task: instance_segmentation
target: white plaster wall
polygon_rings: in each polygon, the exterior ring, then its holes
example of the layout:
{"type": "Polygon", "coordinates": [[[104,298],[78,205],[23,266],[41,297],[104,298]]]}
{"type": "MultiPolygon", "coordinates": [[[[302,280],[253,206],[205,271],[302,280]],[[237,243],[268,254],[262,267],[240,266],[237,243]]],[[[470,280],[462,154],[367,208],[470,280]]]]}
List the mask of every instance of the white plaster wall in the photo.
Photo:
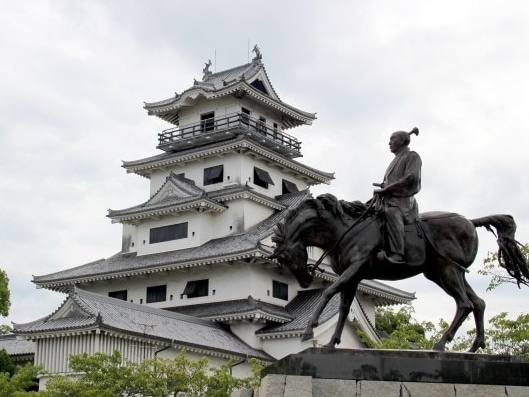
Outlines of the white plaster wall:
{"type": "Polygon", "coordinates": [[[236,98],[232,96],[228,96],[217,99],[213,101],[207,100],[203,97],[198,98],[194,106],[182,109],[180,113],[180,126],[185,127],[186,125],[196,123],[200,121],[200,115],[204,113],[215,112],[215,117],[221,117],[232,113],[236,113],[241,111],[240,101],[236,98]]]}
{"type": "MultiPolygon", "coordinates": [[[[271,339],[263,339],[263,350],[270,355],[277,359],[280,359],[290,354],[299,352],[308,348],[327,344],[331,338],[335,328],[338,314],[324,324],[314,329],[314,338],[308,341],[302,342],[300,338],[296,337],[271,339]]],[[[356,334],[354,326],[347,322],[344,328],[341,338],[341,343],[336,347],[341,349],[364,348],[365,346],[356,334]]]]}
{"type": "Polygon", "coordinates": [[[242,321],[240,322],[235,322],[230,325],[230,328],[233,333],[247,344],[256,349],[262,349],[263,347],[262,339],[257,337],[255,333],[257,331],[261,328],[265,326],[265,323],[261,322],[256,323],[247,321],[242,321]]]}
{"type": "Polygon", "coordinates": [[[270,197],[274,197],[282,194],[282,180],[284,179],[296,185],[300,191],[307,188],[307,184],[304,180],[296,178],[293,173],[287,172],[279,167],[275,166],[268,161],[260,160],[248,156],[242,157],[241,176],[241,180],[250,184],[255,190],[257,192],[270,197]],[[254,184],[254,166],[268,172],[275,185],[270,185],[266,188],[254,184]]]}
{"type": "Polygon", "coordinates": [[[188,212],[178,213],[178,216],[165,216],[157,220],[149,219],[144,220],[137,228],[137,240],[134,244],[139,255],[144,255],[182,249],[200,245],[200,240],[197,228],[196,213],[188,212]],[[150,244],[149,241],[150,229],[175,224],[185,223],[186,221],[188,224],[188,237],[186,238],[150,244]]]}
{"type": "MultiPolygon", "coordinates": [[[[36,350],[35,365],[42,365],[49,374],[39,377],[39,390],[46,390],[46,384],[50,377],[58,373],[68,376],[77,377],[81,375],[72,373],[68,364],[69,356],[84,353],[93,354],[97,352],[111,354],[116,350],[120,351],[124,360],[139,363],[146,359],[157,357],[165,359],[173,359],[180,353],[181,349],[177,348],[166,349],[157,353],[163,346],[145,341],[139,341],[135,338],[131,339],[108,335],[103,332],[99,334],[92,333],[85,335],[72,335],[53,338],[45,338],[36,340],[36,350]]],[[[192,361],[196,361],[203,357],[208,359],[209,367],[215,368],[224,365],[229,361],[226,357],[212,356],[186,351],[186,357],[192,361]]],[[[247,360],[242,359],[232,368],[232,373],[235,377],[244,378],[252,375],[251,366],[247,360]]]]}
{"type": "Polygon", "coordinates": [[[251,264],[240,262],[235,262],[228,264],[219,264],[191,268],[184,270],[174,270],[130,278],[116,279],[104,282],[95,282],[79,285],[80,289],[105,296],[111,291],[127,290],[127,301],[135,303],[148,305],[152,307],[163,308],[205,303],[244,299],[251,295],[254,299],[280,306],[284,306],[289,302],[272,296],[273,279],[282,282],[289,284],[289,301],[293,299],[301,288],[290,274],[280,269],[265,268],[262,264],[251,264]],[[205,297],[189,298],[181,296],[188,281],[209,279],[209,295],[205,297]],[[146,287],[167,285],[167,300],[163,302],[146,303],[146,287]]]}
{"type": "Polygon", "coordinates": [[[123,224],[122,233],[122,252],[126,253],[127,252],[137,252],[138,247],[137,246],[138,239],[137,235],[138,229],[136,225],[123,224]]]}

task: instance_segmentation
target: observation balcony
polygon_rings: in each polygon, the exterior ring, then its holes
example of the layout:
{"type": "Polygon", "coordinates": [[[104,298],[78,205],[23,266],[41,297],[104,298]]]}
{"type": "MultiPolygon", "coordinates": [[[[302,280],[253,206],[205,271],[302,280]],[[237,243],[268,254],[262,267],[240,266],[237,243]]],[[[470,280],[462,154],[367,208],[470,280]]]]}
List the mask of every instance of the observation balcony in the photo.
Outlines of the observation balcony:
{"type": "Polygon", "coordinates": [[[301,142],[295,138],[281,131],[277,128],[273,128],[269,126],[263,121],[255,119],[244,113],[236,113],[224,116],[208,118],[199,122],[165,130],[158,134],[159,138],[158,148],[165,151],[178,151],[193,148],[212,143],[236,137],[240,135],[244,135],[251,140],[290,158],[300,157],[301,142]]]}

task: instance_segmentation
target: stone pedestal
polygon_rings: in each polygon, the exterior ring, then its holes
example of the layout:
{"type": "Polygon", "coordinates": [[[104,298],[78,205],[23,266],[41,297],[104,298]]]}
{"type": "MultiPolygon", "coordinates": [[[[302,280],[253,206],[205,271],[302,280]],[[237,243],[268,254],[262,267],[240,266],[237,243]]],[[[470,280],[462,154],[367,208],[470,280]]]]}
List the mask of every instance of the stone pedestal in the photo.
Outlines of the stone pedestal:
{"type": "Polygon", "coordinates": [[[308,397],[312,396],[339,397],[345,396],[368,397],[409,397],[422,396],[435,397],[439,396],[470,397],[476,396],[501,397],[529,396],[529,364],[524,362],[523,357],[411,350],[339,349],[311,348],[297,354],[290,355],[266,368],[263,373],[263,381],[258,393],[259,397],[278,397],[285,396],[308,397]]]}

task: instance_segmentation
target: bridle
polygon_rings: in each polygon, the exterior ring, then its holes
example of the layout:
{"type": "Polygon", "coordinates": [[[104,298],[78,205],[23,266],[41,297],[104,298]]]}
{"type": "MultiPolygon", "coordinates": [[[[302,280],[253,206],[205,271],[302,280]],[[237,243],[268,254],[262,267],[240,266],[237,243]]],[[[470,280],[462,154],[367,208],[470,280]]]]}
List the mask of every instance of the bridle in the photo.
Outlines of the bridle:
{"type": "Polygon", "coordinates": [[[350,231],[363,220],[374,206],[377,199],[373,199],[369,205],[363,212],[341,236],[334,244],[321,255],[317,262],[313,265],[307,265],[307,270],[310,275],[314,276],[316,271],[322,263],[324,259],[334,251],[339,245],[350,231]]]}

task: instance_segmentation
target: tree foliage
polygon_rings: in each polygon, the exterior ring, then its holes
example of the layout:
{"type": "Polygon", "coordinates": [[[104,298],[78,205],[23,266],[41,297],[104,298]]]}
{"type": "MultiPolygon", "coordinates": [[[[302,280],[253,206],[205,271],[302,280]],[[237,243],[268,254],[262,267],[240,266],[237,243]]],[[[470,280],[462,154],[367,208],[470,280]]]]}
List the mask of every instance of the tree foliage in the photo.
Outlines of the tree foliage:
{"type": "Polygon", "coordinates": [[[0,373],[6,373],[10,376],[14,375],[16,367],[12,360],[5,349],[0,349],[0,373]]]}
{"type": "Polygon", "coordinates": [[[194,361],[187,358],[185,352],[181,352],[173,359],[167,359],[155,358],[146,360],[140,364],[124,361],[120,353],[116,351],[112,354],[97,353],[93,355],[84,354],[71,356],[70,361],[70,366],[73,372],[85,374],[77,378],[60,376],[53,376],[47,383],[47,390],[38,394],[44,397],[103,397],[126,396],[163,397],[177,395],[181,393],[187,397],[229,397],[234,389],[253,387],[259,376],[260,367],[257,361],[252,361],[255,376],[244,379],[239,379],[231,376],[231,368],[236,362],[231,361],[220,367],[210,369],[207,358],[203,358],[194,361]]]}
{"type": "Polygon", "coordinates": [[[6,272],[0,268],[0,315],[6,317],[9,313],[10,303],[9,279],[6,272]]]}
{"type": "MultiPolygon", "coordinates": [[[[425,349],[430,349],[448,327],[448,323],[441,319],[437,325],[430,322],[423,322],[419,323],[412,317],[413,309],[410,305],[395,312],[393,309],[376,309],[376,328],[383,336],[379,342],[371,340],[363,332],[361,335],[369,347],[389,349],[408,349],[412,348],[425,349]]],[[[485,330],[486,347],[480,351],[487,354],[524,355],[529,363],[529,314],[523,313],[514,319],[509,318],[508,313],[503,312],[488,320],[489,325],[485,330]]],[[[475,329],[472,329],[462,336],[456,336],[453,342],[447,348],[453,351],[466,351],[470,349],[475,337],[475,329]]]]}
{"type": "MultiPolygon", "coordinates": [[[[486,276],[490,278],[489,286],[487,287],[487,291],[490,291],[503,284],[509,284],[507,283],[517,284],[517,282],[514,278],[510,277],[506,271],[500,266],[498,259],[498,252],[488,252],[487,256],[484,260],[482,268],[478,270],[478,274],[486,276]]],[[[519,246],[526,263],[529,263],[529,243],[519,246]]]]}
{"type": "Polygon", "coordinates": [[[420,323],[413,318],[414,311],[412,306],[403,306],[396,312],[391,308],[377,308],[375,315],[375,320],[376,328],[382,336],[379,342],[371,339],[364,333],[360,332],[362,338],[369,347],[384,349],[408,349],[412,348],[423,349],[430,349],[439,338],[442,333],[449,325],[442,319],[437,326],[430,322],[424,321],[420,323]]]}
{"type": "MultiPolygon", "coordinates": [[[[525,360],[529,362],[529,314],[523,313],[514,319],[509,318],[507,312],[503,312],[489,319],[489,326],[485,330],[486,346],[482,353],[493,354],[520,355],[525,356],[525,360]]],[[[465,350],[469,348],[475,336],[475,330],[469,330],[465,336],[456,339],[452,350],[465,350]]]]}
{"type": "Polygon", "coordinates": [[[14,397],[33,396],[38,395],[33,392],[26,391],[36,386],[36,378],[41,371],[39,367],[27,364],[29,365],[17,368],[16,372],[12,376],[7,372],[0,372],[0,397],[14,397]]]}

